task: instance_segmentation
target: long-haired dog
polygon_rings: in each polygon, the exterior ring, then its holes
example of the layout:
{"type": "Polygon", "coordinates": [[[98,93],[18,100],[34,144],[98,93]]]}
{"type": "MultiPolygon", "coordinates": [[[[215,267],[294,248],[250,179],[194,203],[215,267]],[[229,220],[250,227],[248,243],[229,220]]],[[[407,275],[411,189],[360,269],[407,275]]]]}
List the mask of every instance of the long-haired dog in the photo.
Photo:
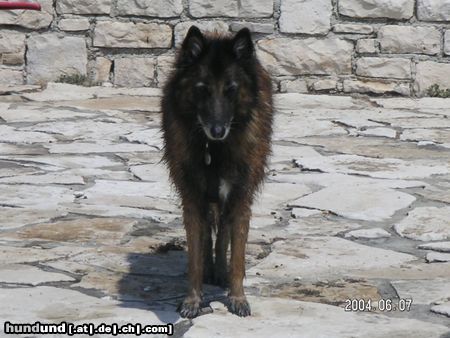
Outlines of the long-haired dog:
{"type": "Polygon", "coordinates": [[[246,27],[233,36],[204,34],[193,25],[187,34],[176,59],[175,68],[164,89],[162,104],[163,113],[164,157],[169,169],[170,176],[178,191],[182,201],[184,222],[187,235],[189,288],[187,296],[179,309],[181,317],[195,318],[200,312],[202,282],[229,287],[229,311],[240,316],[247,316],[252,314],[244,293],[243,280],[245,273],[245,251],[254,196],[264,179],[271,143],[273,112],[271,79],[257,59],[250,32],[246,27]],[[231,243],[230,267],[228,272],[227,251],[231,243]],[[212,236],[214,230],[216,237],[214,250],[212,236]]]}

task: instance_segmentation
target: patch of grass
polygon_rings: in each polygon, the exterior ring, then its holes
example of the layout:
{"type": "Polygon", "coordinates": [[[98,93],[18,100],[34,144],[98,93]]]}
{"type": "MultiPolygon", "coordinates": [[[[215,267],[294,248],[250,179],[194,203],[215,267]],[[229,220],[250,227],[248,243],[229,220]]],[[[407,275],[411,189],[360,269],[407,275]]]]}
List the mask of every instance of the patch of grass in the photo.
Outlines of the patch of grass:
{"type": "Polygon", "coordinates": [[[448,98],[450,98],[450,90],[449,88],[445,89],[441,89],[439,85],[438,84],[434,84],[427,89],[427,95],[431,97],[448,98]]]}
{"type": "Polygon", "coordinates": [[[321,296],[321,292],[318,290],[309,289],[305,288],[306,289],[301,289],[297,290],[297,293],[300,294],[307,296],[312,296],[319,297],[321,296]]]}
{"type": "Polygon", "coordinates": [[[55,81],[59,83],[64,83],[82,86],[89,87],[93,86],[97,86],[100,84],[98,83],[93,83],[87,76],[78,74],[75,74],[71,75],[62,75],[55,81]]]}

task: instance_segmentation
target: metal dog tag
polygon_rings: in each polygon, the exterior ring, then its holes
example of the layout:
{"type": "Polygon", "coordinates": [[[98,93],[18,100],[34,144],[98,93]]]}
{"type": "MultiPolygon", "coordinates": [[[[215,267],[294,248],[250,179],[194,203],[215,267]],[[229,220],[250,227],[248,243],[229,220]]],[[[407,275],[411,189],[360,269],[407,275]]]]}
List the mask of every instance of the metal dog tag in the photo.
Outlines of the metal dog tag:
{"type": "Polygon", "coordinates": [[[209,150],[209,145],[207,142],[206,146],[205,159],[205,163],[208,167],[210,165],[212,160],[209,150]]]}
{"type": "Polygon", "coordinates": [[[210,165],[212,160],[211,157],[210,153],[208,151],[205,155],[205,163],[208,167],[210,165]]]}

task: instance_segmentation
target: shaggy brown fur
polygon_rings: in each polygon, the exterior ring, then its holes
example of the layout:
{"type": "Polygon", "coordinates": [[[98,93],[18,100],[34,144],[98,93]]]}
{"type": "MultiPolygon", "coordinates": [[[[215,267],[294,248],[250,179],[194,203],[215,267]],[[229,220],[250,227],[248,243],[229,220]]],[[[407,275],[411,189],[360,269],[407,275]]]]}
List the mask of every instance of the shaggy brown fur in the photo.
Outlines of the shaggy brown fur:
{"type": "Polygon", "coordinates": [[[228,308],[231,312],[241,316],[250,315],[250,307],[244,294],[243,281],[245,274],[245,251],[254,196],[264,179],[272,131],[272,86],[270,78],[256,58],[250,32],[244,28],[233,37],[204,35],[194,25],[189,31],[178,54],[175,69],[165,87],[162,105],[163,110],[164,158],[168,166],[171,178],[182,198],[184,223],[187,232],[189,289],[188,295],[180,307],[181,316],[191,318],[199,315],[202,282],[230,287],[228,308]],[[230,271],[227,270],[227,251],[231,241],[230,271]],[[212,229],[217,230],[217,238],[213,251],[212,229]]]}

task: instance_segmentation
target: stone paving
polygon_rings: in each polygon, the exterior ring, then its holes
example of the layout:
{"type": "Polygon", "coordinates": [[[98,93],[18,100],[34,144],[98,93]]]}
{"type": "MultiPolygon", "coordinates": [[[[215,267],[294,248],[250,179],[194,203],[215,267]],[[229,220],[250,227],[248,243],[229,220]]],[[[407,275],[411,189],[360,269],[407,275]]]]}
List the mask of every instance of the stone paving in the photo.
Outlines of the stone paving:
{"type": "Polygon", "coordinates": [[[0,310],[0,319],[17,323],[31,322],[112,323],[175,324],[175,337],[450,337],[450,100],[313,96],[298,94],[278,94],[273,153],[267,183],[255,207],[247,253],[246,290],[254,316],[243,319],[228,313],[223,305],[225,290],[205,285],[205,307],[201,316],[191,321],[180,318],[174,310],[186,291],[186,246],[178,199],[169,182],[161,158],[159,99],[160,91],[156,89],[122,89],[49,84],[44,92],[31,85],[0,89],[0,310]],[[348,300],[371,300],[370,311],[345,311],[348,300]],[[410,299],[413,303],[408,312],[400,309],[410,299]],[[392,302],[392,312],[385,309],[392,302]]]}

